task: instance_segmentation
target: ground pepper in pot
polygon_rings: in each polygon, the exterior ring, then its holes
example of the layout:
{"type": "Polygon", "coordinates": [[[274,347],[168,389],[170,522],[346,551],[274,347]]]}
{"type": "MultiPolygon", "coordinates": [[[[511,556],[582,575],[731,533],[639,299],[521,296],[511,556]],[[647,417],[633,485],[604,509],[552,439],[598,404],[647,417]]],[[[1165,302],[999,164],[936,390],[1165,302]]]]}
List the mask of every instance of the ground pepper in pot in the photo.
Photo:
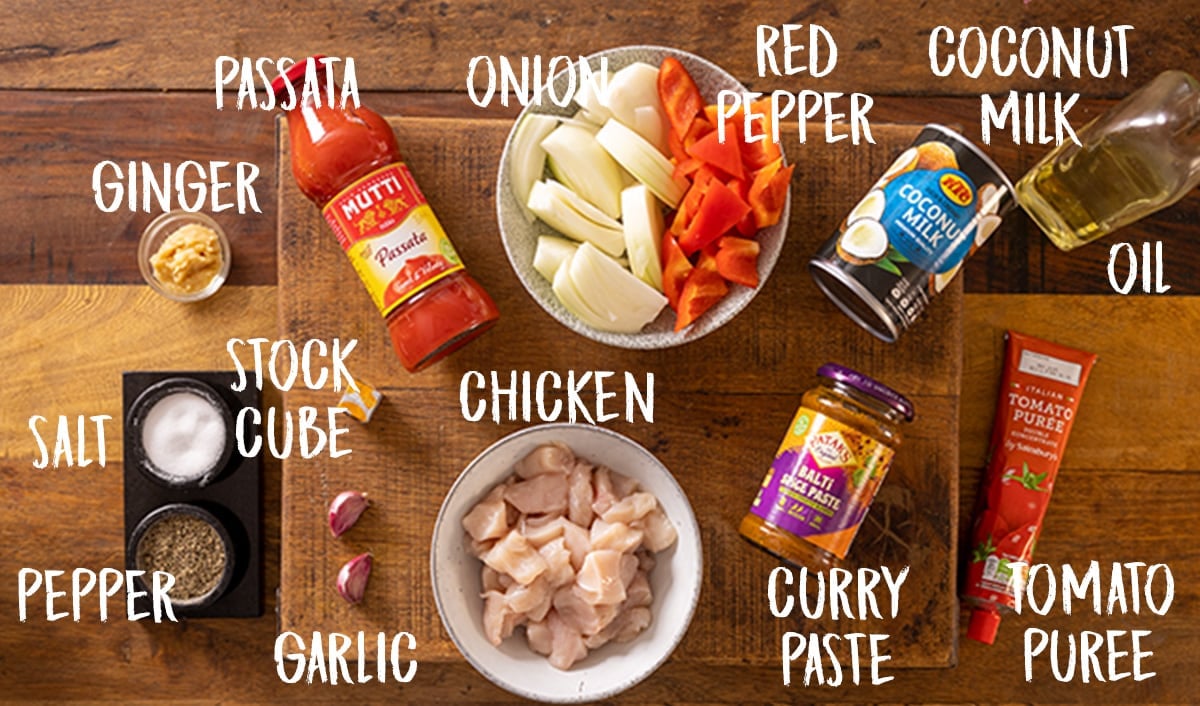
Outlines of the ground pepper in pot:
{"type": "Polygon", "coordinates": [[[169,594],[173,601],[190,601],[206,596],[216,589],[221,580],[228,559],[222,539],[215,528],[200,518],[184,514],[165,516],[146,530],[137,547],[137,567],[147,572],[164,571],[175,577],[175,583],[169,594]]]}

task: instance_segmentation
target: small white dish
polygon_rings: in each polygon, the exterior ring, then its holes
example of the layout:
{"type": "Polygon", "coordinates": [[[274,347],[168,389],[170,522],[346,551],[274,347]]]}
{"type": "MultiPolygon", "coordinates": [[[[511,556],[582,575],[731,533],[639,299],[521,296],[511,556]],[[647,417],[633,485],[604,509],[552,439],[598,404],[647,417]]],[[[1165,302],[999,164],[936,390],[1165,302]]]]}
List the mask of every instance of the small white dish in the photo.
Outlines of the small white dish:
{"type": "Polygon", "coordinates": [[[484,450],[466,467],[448,493],[434,526],[430,559],[434,596],[445,628],[463,656],[490,681],[516,695],[543,702],[576,703],[607,699],[639,683],[666,661],[686,632],[698,601],[703,571],[700,533],[687,497],[668,469],[647,450],[621,434],[596,426],[558,423],[531,427],[508,435],[484,450]],[[462,517],[496,485],[512,473],[514,464],[538,446],[556,440],[569,446],[576,454],[636,479],[647,491],[654,494],[679,533],[676,545],[654,556],[658,563],[649,576],[653,592],[652,623],[630,643],[604,645],[566,671],[559,670],[529,648],[520,631],[497,647],[486,640],[482,623],[483,608],[480,561],[466,550],[462,517]]]}
{"type": "MultiPolygon", "coordinates": [[[[567,310],[553,293],[550,283],[533,268],[533,261],[538,235],[559,235],[555,230],[540,221],[528,223],[512,190],[510,175],[511,149],[516,126],[528,112],[568,117],[579,107],[572,103],[563,109],[546,100],[541,105],[532,103],[524,109],[514,122],[502,154],[497,175],[497,214],[502,242],[511,265],[528,293],[547,312],[566,327],[590,339],[619,348],[638,349],[658,349],[676,346],[699,338],[719,328],[737,315],[765,285],[783,247],[790,212],[791,194],[789,190],[779,223],[760,231],[755,237],[761,248],[758,260],[759,287],[753,289],[731,283],[729,293],[684,331],[674,332],[675,314],[668,306],[658,317],[639,332],[631,334],[602,331],[586,325],[567,310]]],[[[668,55],[677,58],[693,77],[706,103],[715,103],[720,90],[746,91],[738,80],[718,66],[694,54],[666,47],[641,45],[610,49],[586,57],[589,66],[598,71],[600,58],[606,58],[611,73],[638,61],[658,66],[668,55]]],[[[558,95],[566,95],[569,74],[565,71],[556,75],[552,80],[558,95]]]]}

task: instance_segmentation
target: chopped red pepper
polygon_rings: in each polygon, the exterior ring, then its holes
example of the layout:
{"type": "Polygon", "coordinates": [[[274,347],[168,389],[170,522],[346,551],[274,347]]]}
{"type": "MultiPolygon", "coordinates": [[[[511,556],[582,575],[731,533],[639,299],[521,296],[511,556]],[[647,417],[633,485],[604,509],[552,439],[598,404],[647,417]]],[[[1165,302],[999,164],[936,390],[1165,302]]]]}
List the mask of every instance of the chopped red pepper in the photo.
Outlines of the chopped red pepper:
{"type": "Polygon", "coordinates": [[[684,252],[690,255],[714,241],[739,222],[751,210],[751,206],[736,193],[719,180],[714,179],[702,188],[698,180],[693,189],[703,188],[703,195],[697,211],[680,238],[679,243],[684,252]]]}
{"type": "Polygon", "coordinates": [[[673,128],[668,129],[667,139],[669,148],[673,161],[677,164],[689,159],[682,142],[682,135],[678,134],[673,128]]]}
{"type": "Polygon", "coordinates": [[[680,248],[676,239],[669,232],[664,234],[662,247],[663,267],[663,291],[672,309],[677,310],[681,293],[685,282],[693,267],[680,248]]]}
{"type": "Polygon", "coordinates": [[[761,229],[776,224],[781,216],[788,192],[789,184],[794,165],[783,167],[781,157],[760,170],[749,188],[748,201],[754,213],[756,226],[761,229]]]}
{"type": "Polygon", "coordinates": [[[745,116],[738,127],[743,131],[740,135],[740,146],[742,153],[743,162],[748,170],[755,171],[761,169],[782,156],[782,152],[778,143],[773,140],[773,130],[770,118],[769,100],[763,99],[752,104],[750,114],[750,130],[752,138],[762,137],[755,142],[746,138],[744,131],[745,125],[745,116]]]}
{"type": "Polygon", "coordinates": [[[669,231],[674,236],[679,237],[685,232],[698,212],[704,193],[703,188],[697,188],[694,182],[681,201],[671,223],[669,231]]]}
{"type": "Polygon", "coordinates": [[[697,159],[720,170],[729,177],[740,179],[744,178],[744,171],[736,131],[729,129],[731,124],[727,123],[724,143],[719,140],[720,131],[713,130],[685,148],[688,154],[697,159]]]}
{"type": "Polygon", "coordinates": [[[696,266],[692,269],[684,283],[678,304],[675,331],[681,331],[696,320],[728,293],[728,287],[725,281],[717,271],[716,260],[706,253],[702,253],[696,266]]]}
{"type": "Polygon", "coordinates": [[[661,62],[657,85],[659,97],[672,129],[679,136],[686,135],[693,121],[702,111],[704,106],[703,99],[693,79],[680,62],[673,57],[667,57],[661,62]]]}
{"type": "MultiPolygon", "coordinates": [[[[752,209],[737,223],[736,228],[741,235],[747,237],[752,237],[757,234],[758,229],[753,211],[752,209]]],[[[750,182],[746,180],[733,180],[726,184],[749,204],[749,194],[750,182]]]]}
{"type": "Polygon", "coordinates": [[[692,122],[687,131],[683,135],[682,141],[685,151],[705,136],[715,131],[715,127],[703,117],[697,117],[692,122]]]}
{"type": "Polygon", "coordinates": [[[718,249],[715,259],[718,273],[727,280],[753,288],[757,287],[759,283],[757,267],[757,261],[760,250],[760,245],[757,241],[731,236],[719,238],[718,249]]]}
{"type": "MultiPolygon", "coordinates": [[[[744,110],[740,101],[733,115],[725,118],[726,125],[726,130],[736,130],[740,139],[742,135],[744,116],[744,110]]],[[[720,124],[721,106],[716,103],[705,106],[703,113],[706,119],[714,126],[720,124]]]]}
{"type": "Polygon", "coordinates": [[[674,179],[685,178],[689,178],[704,164],[701,160],[694,157],[690,157],[679,162],[675,167],[673,174],[674,179]]]}

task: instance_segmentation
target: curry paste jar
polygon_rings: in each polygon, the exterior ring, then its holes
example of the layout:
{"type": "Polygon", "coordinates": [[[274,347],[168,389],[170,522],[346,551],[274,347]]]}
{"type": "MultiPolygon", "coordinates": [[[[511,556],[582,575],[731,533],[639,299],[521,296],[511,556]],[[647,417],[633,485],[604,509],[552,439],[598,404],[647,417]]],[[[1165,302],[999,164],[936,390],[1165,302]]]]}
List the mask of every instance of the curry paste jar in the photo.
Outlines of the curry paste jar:
{"type": "Polygon", "coordinates": [[[741,535],[787,561],[818,570],[837,565],[844,559],[901,442],[900,423],[913,420],[913,405],[897,392],[871,378],[846,367],[829,362],[818,370],[819,385],[807,391],[747,516],[740,522],[741,535]]]}

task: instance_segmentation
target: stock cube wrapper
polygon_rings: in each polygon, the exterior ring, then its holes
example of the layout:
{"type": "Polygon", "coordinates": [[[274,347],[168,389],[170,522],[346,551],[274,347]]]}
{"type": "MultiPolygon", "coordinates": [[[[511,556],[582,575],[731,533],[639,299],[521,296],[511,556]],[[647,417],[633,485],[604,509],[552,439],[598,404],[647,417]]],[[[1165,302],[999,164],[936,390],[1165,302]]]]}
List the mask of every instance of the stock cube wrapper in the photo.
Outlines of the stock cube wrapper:
{"type": "Polygon", "coordinates": [[[379,405],[383,395],[373,386],[361,380],[355,380],[357,390],[352,386],[348,386],[337,406],[346,409],[350,416],[362,423],[368,423],[379,405]]]}

